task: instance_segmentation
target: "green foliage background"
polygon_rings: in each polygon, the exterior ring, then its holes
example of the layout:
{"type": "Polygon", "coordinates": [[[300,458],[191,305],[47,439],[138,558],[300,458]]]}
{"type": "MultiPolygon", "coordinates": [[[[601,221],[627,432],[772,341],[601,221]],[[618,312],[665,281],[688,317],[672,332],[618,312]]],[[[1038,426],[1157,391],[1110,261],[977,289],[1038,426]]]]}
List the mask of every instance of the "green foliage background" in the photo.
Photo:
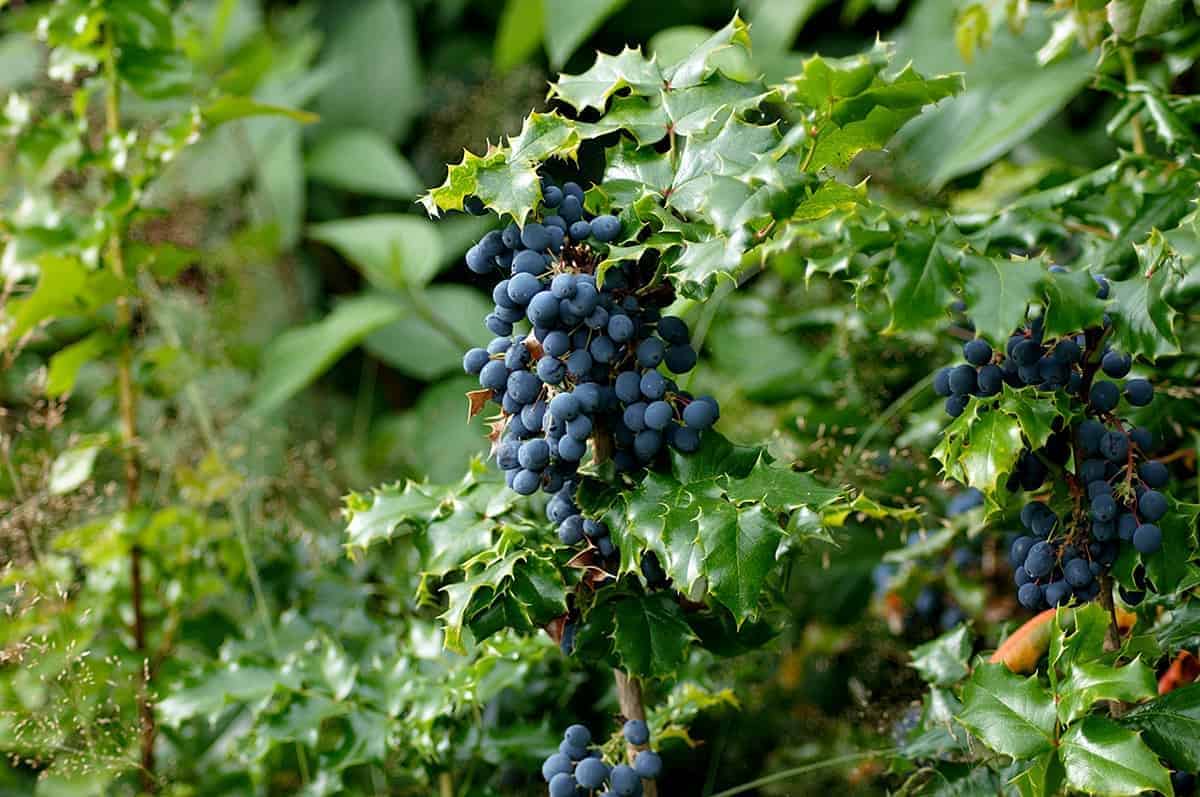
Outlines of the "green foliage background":
{"type": "MultiPolygon", "coordinates": [[[[149,785],[167,794],[529,794],[542,787],[537,768],[572,720],[609,731],[617,706],[606,661],[652,677],[646,692],[671,794],[710,794],[814,761],[828,766],[752,793],[963,793],[1166,790],[1164,766],[1200,768],[1200,748],[1177,741],[1197,728],[1198,696],[1151,701],[1154,669],[1200,640],[1193,520],[1183,509],[1171,559],[1146,565],[1168,598],[1151,600],[1120,658],[1091,644],[1105,620],[1083,612],[1057,635],[1040,682],[972,662],[1023,620],[1001,566],[1014,508],[995,489],[1018,454],[972,455],[983,435],[1036,439],[1055,410],[1009,394],[981,431],[972,412],[947,427],[928,377],[956,357],[964,329],[948,308],[962,298],[979,333],[1000,345],[1034,296],[1050,295],[1050,322],[1069,332],[1104,316],[1085,267],[1113,279],[1120,344],[1161,389],[1139,418],[1175,453],[1175,498],[1196,500],[1197,387],[1198,9],[1188,2],[1006,2],[759,0],[739,8],[754,44],[715,55],[722,77],[763,90],[731,95],[747,109],[780,98],[811,111],[812,147],[789,187],[791,221],[744,248],[717,194],[692,196],[698,221],[629,246],[680,254],[682,313],[707,334],[691,387],[721,399],[723,437],[748,446],[711,474],[683,465],[605,510],[631,520],[623,545],[660,546],[654,489],[704,496],[711,517],[781,516],[788,540],[781,570],[728,590],[713,576],[715,601],[688,616],[660,595],[595,609],[617,632],[580,636],[586,656],[566,657],[540,628],[560,613],[567,595],[539,521],[476,459],[486,448],[483,420],[465,421],[461,351],[489,339],[480,321],[491,306],[460,256],[491,222],[453,212],[434,222],[416,200],[464,155],[519,134],[528,112],[580,111],[540,122],[570,139],[589,179],[603,175],[603,149],[585,143],[626,128],[624,191],[660,188],[661,168],[639,148],[682,118],[648,84],[598,119],[610,90],[556,76],[585,74],[599,52],[640,45],[667,65],[728,24],[736,8],[725,2],[330,0],[296,4],[249,0],[0,2],[0,266],[4,352],[0,377],[0,601],[0,794],[133,794],[149,785]],[[971,621],[946,636],[907,609],[928,585],[951,597],[971,621]],[[143,672],[157,730],[153,776],[140,767],[138,703],[143,672]],[[122,436],[118,382],[126,349],[139,405],[135,443],[122,436]],[[124,85],[120,115],[128,139],[106,135],[101,80],[110,67],[124,85]],[[950,517],[946,475],[988,492],[986,508],[950,517]],[[135,550],[143,563],[145,645],[138,645],[129,564],[135,550]],[[127,506],[122,463],[130,454],[142,465],[140,500],[127,506]],[[862,68],[874,80],[846,96],[821,81],[862,68]],[[472,601],[496,588],[507,573],[503,624],[472,601]],[[886,558],[901,572],[887,597],[875,593],[871,572],[886,558]],[[99,267],[116,232],[133,279],[99,267]],[[974,547],[985,566],[962,572],[945,557],[956,544],[974,547]],[[909,62],[920,92],[901,98],[887,88],[909,62]],[[1104,699],[1142,705],[1117,720],[1092,710],[1104,699]],[[1078,273],[1050,281],[1046,263],[1069,263],[1078,273]],[[115,297],[135,296],[125,324],[115,297]]],[[[640,203],[638,223],[661,223],[660,209],[640,203]]],[[[436,190],[426,204],[452,206],[463,197],[436,190]]],[[[534,198],[497,196],[519,215],[534,198]]],[[[745,147],[718,152],[726,167],[745,147]]]]}

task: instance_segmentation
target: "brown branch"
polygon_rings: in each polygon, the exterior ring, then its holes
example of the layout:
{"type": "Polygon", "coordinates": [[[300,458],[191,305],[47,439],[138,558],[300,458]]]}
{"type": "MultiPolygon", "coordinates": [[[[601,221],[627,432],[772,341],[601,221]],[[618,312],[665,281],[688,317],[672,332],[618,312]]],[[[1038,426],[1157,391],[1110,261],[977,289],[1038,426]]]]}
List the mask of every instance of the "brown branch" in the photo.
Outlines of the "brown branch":
{"type": "MultiPolygon", "coordinates": [[[[621,712],[626,720],[638,719],[644,722],[646,718],[640,682],[635,678],[631,678],[622,671],[614,669],[614,676],[616,684],[619,704],[621,712]]],[[[652,780],[642,780],[644,797],[658,797],[657,786],[656,782],[652,780]]],[[[631,765],[636,757],[637,753],[648,748],[646,745],[638,746],[627,744],[626,749],[626,757],[631,765]]]]}
{"type": "MultiPolygon", "coordinates": [[[[131,599],[134,617],[134,645],[141,658],[137,699],[141,761],[140,778],[143,791],[150,793],[156,792],[155,769],[155,752],[156,724],[149,692],[150,664],[148,654],[144,608],[143,559],[141,546],[135,543],[130,552],[131,599]]],[[[132,373],[132,314],[129,296],[124,287],[117,299],[116,323],[124,338],[118,356],[118,395],[124,462],[126,510],[131,511],[138,506],[140,494],[140,465],[137,453],[136,404],[132,373]]],[[[105,51],[104,72],[107,85],[105,100],[106,130],[110,139],[120,136],[120,78],[116,70],[115,45],[110,37],[105,51]]],[[[127,280],[120,229],[112,230],[107,245],[107,258],[115,276],[122,284],[127,280]]]]}

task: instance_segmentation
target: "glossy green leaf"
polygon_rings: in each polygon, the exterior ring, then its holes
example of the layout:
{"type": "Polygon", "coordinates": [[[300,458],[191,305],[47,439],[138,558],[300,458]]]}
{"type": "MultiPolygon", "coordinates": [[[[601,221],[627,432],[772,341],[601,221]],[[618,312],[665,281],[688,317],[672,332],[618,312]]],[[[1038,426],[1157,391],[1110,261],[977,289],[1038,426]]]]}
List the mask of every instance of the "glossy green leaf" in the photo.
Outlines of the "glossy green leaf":
{"type": "Polygon", "coordinates": [[[950,686],[959,682],[969,674],[970,669],[968,664],[973,645],[973,635],[969,626],[964,624],[944,634],[929,642],[914,648],[910,651],[912,660],[911,665],[921,676],[923,680],[936,686],[950,686]]]}
{"type": "Polygon", "coordinates": [[[640,677],[661,677],[674,674],[683,663],[688,645],[693,635],[678,604],[668,593],[660,591],[649,595],[625,598],[616,602],[614,614],[615,623],[612,633],[614,647],[621,665],[629,674],[640,677]]]}
{"type": "Polygon", "coordinates": [[[494,44],[493,57],[497,69],[503,72],[530,59],[537,51],[542,40],[543,31],[546,26],[546,16],[543,6],[543,0],[508,0],[501,14],[494,44]]]}
{"type": "Polygon", "coordinates": [[[224,95],[200,108],[201,117],[207,124],[215,126],[239,119],[261,116],[281,116],[305,124],[310,124],[318,121],[319,117],[309,112],[258,101],[250,97],[224,95]]]}
{"type": "Polygon", "coordinates": [[[559,69],[584,41],[607,19],[627,5],[628,0],[543,0],[545,46],[552,68],[559,69]]]}
{"type": "Polygon", "coordinates": [[[1042,264],[1036,260],[1003,259],[967,254],[962,257],[962,263],[967,311],[978,333],[996,347],[1002,347],[1011,335],[1025,320],[1028,306],[1041,300],[1041,287],[1046,274],[1042,264]]]}
{"type": "Polygon", "coordinates": [[[428,381],[452,373],[461,373],[462,354],[470,347],[486,345],[492,334],[479,322],[494,306],[477,290],[456,284],[436,284],[417,292],[394,298],[403,311],[391,323],[373,330],[366,339],[367,350],[391,366],[409,375],[428,381]]]}
{"type": "Polygon", "coordinates": [[[1044,333],[1047,338],[1073,334],[1102,324],[1106,308],[1105,302],[1097,297],[1098,287],[1091,274],[1085,271],[1049,274],[1045,284],[1048,303],[1045,316],[1044,333]]]}
{"type": "Polygon", "coordinates": [[[1110,0],[1106,7],[1108,20],[1114,31],[1122,39],[1131,40],[1163,33],[1173,28],[1182,21],[1181,14],[1183,0],[1110,0]]]}
{"type": "Polygon", "coordinates": [[[1056,714],[1052,695],[1039,684],[1036,676],[1025,679],[1011,673],[1005,665],[980,663],[963,689],[963,709],[956,719],[989,747],[997,752],[1019,758],[1030,758],[1050,750],[1055,740],[1056,714]]]}
{"type": "Polygon", "coordinates": [[[1123,351],[1135,356],[1143,356],[1152,360],[1165,355],[1178,354],[1180,348],[1174,325],[1178,313],[1167,301],[1165,295],[1177,278],[1169,261],[1165,261],[1161,255],[1164,244],[1162,237],[1156,231],[1145,245],[1138,247],[1139,260],[1154,271],[1148,278],[1144,273],[1136,273],[1127,280],[1111,282],[1111,289],[1115,344],[1123,351]],[[1158,257],[1151,253],[1155,250],[1159,252],[1158,257]]]}
{"type": "Polygon", "coordinates": [[[955,419],[944,431],[942,439],[932,454],[942,465],[943,471],[948,477],[984,492],[985,496],[994,494],[1002,485],[1004,478],[1011,473],[1019,456],[1024,449],[1020,423],[1016,417],[1005,412],[982,411],[984,402],[974,399],[959,418],[955,419]]]}
{"type": "Polygon", "coordinates": [[[32,292],[8,300],[4,313],[9,323],[2,327],[6,344],[14,343],[36,327],[57,318],[76,317],[87,317],[116,298],[122,286],[108,270],[92,271],[81,262],[73,258],[54,256],[45,256],[38,259],[39,279],[32,292]]]}
{"type": "Polygon", "coordinates": [[[419,287],[428,283],[443,265],[440,237],[433,223],[416,215],[381,214],[343,219],[311,225],[307,231],[311,238],[334,247],[363,273],[374,286],[382,290],[400,290],[407,286],[419,287]]]}
{"type": "Polygon", "coordinates": [[[410,164],[377,132],[367,129],[351,129],[338,131],[322,138],[315,144],[306,159],[305,169],[308,176],[332,186],[356,193],[400,199],[409,199],[418,195],[422,187],[421,180],[410,164]]]}
{"type": "Polygon", "coordinates": [[[954,291],[959,279],[955,260],[958,254],[949,241],[950,231],[945,231],[936,236],[919,229],[909,233],[896,244],[894,258],[887,268],[886,288],[891,307],[891,319],[885,332],[895,332],[918,329],[946,318],[949,306],[955,297],[954,291]]]}
{"type": "Polygon", "coordinates": [[[1146,700],[1156,695],[1157,680],[1154,671],[1139,658],[1125,665],[1117,667],[1098,662],[1071,663],[1067,676],[1057,685],[1059,719],[1066,725],[1080,718],[1097,702],[1108,700],[1134,703],[1146,700]]]}
{"type": "Polygon", "coordinates": [[[1061,739],[1059,752],[1066,774],[1066,782],[1072,788],[1089,794],[1112,795],[1135,795],[1147,791],[1158,791],[1168,795],[1173,793],[1168,772],[1137,734],[1104,717],[1089,716],[1067,729],[1061,739]]]}
{"type": "Polygon", "coordinates": [[[536,167],[542,162],[551,158],[573,159],[582,139],[575,123],[555,113],[534,113],[527,117],[520,133],[508,139],[506,147],[493,146],[482,156],[466,152],[459,164],[450,166],[445,182],[422,197],[421,202],[433,217],[445,210],[461,210],[465,197],[476,196],[499,215],[510,215],[522,224],[542,196],[536,167]]]}
{"type": "Polygon", "coordinates": [[[416,27],[410,3],[395,0],[362,0],[351,14],[336,15],[337,24],[328,43],[326,57],[338,76],[321,93],[318,100],[318,110],[323,121],[339,128],[371,128],[391,141],[402,135],[423,107],[425,96],[416,27]]]}
{"type": "Polygon", "coordinates": [[[376,294],[364,294],[340,303],[328,316],[319,322],[291,329],[276,339],[266,348],[252,412],[259,413],[272,412],[320,376],[328,367],[372,332],[403,317],[404,307],[389,298],[376,294]]]}
{"type": "Polygon", "coordinates": [[[1143,741],[1152,749],[1179,770],[1188,771],[1200,771],[1200,684],[1192,684],[1176,689],[1122,715],[1118,720],[1122,725],[1140,732],[1143,741]]]}
{"type": "Polygon", "coordinates": [[[50,358],[46,386],[47,396],[59,397],[69,394],[73,389],[80,369],[88,363],[101,360],[102,356],[112,347],[114,340],[107,332],[97,331],[77,342],[60,349],[50,358]]]}

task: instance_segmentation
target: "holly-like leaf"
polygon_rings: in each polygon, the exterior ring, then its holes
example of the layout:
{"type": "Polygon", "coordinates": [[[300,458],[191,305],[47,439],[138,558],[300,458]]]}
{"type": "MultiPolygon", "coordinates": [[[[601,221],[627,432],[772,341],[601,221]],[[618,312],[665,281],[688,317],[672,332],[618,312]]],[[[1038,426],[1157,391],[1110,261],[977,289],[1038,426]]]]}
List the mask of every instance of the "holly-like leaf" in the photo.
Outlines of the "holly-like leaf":
{"type": "Polygon", "coordinates": [[[990,748],[1000,753],[1018,758],[1030,758],[1050,750],[1054,742],[1056,718],[1053,696],[1038,681],[1036,676],[1024,679],[1010,672],[1005,665],[980,663],[964,687],[962,711],[957,715],[958,721],[990,748]]]}
{"type": "Polygon", "coordinates": [[[1164,355],[1179,354],[1180,348],[1179,341],[1174,329],[1174,323],[1177,313],[1163,295],[1169,293],[1175,278],[1170,261],[1163,256],[1166,246],[1165,240],[1156,230],[1146,243],[1135,247],[1139,257],[1139,262],[1153,270],[1152,275],[1136,274],[1127,280],[1111,282],[1111,291],[1113,300],[1112,311],[1114,318],[1114,343],[1123,351],[1134,356],[1143,356],[1152,360],[1164,355]]]}
{"type": "Polygon", "coordinates": [[[499,215],[510,215],[521,224],[542,198],[537,168],[540,163],[551,158],[573,159],[582,139],[574,122],[554,113],[532,113],[525,121],[520,134],[509,139],[506,147],[491,146],[483,156],[467,152],[459,164],[450,166],[444,183],[423,196],[421,202],[431,216],[436,216],[445,210],[462,210],[464,200],[469,196],[475,196],[499,215]]]}
{"type": "Polygon", "coordinates": [[[1039,449],[1045,446],[1054,429],[1054,424],[1057,419],[1070,420],[1073,413],[1069,397],[1060,392],[1049,393],[1029,388],[1015,389],[1005,383],[996,411],[1007,413],[1017,420],[1022,433],[1032,449],[1039,449]]]}
{"type": "Polygon", "coordinates": [[[1146,571],[1157,591],[1163,594],[1170,594],[1177,590],[1192,568],[1191,561],[1195,555],[1197,520],[1200,516],[1200,505],[1182,502],[1169,495],[1170,510],[1158,523],[1163,535],[1162,549],[1154,554],[1139,556],[1145,565],[1146,571]]]}
{"type": "Polygon", "coordinates": [[[1126,665],[1117,668],[1100,662],[1073,663],[1066,678],[1057,685],[1059,718],[1065,724],[1069,724],[1084,715],[1097,701],[1114,700],[1129,702],[1140,702],[1156,695],[1156,680],[1154,671],[1138,658],[1126,665]]]}
{"type": "Polygon", "coordinates": [[[887,268],[886,289],[891,307],[891,319],[885,333],[916,330],[945,318],[958,281],[958,270],[956,266],[957,251],[950,241],[951,231],[947,230],[935,236],[927,231],[918,230],[907,233],[896,245],[894,258],[887,268]]]}
{"type": "Polygon", "coordinates": [[[943,471],[947,476],[961,483],[981,490],[986,497],[993,496],[1004,478],[1011,472],[1024,448],[1020,421],[1013,415],[1006,412],[982,411],[986,403],[974,398],[961,416],[947,427],[940,442],[932,455],[942,463],[943,471]]]}
{"type": "Polygon", "coordinates": [[[734,446],[713,431],[706,433],[699,452],[673,457],[670,473],[650,472],[635,489],[607,498],[610,533],[621,554],[621,572],[638,572],[642,551],[654,551],[667,573],[682,591],[689,593],[696,584],[706,584],[708,593],[731,611],[739,624],[755,616],[766,579],[775,566],[775,555],[787,527],[779,521],[796,511],[827,512],[847,497],[843,491],[821,486],[809,475],[773,465],[762,450],[734,446]]]}
{"type": "Polygon", "coordinates": [[[1061,273],[1048,273],[1045,283],[1048,304],[1045,315],[1044,334],[1048,339],[1076,333],[1084,329],[1101,326],[1107,305],[1097,295],[1098,287],[1091,274],[1085,271],[1061,273]]]}
{"type": "Polygon", "coordinates": [[[1121,716],[1119,722],[1126,727],[1139,731],[1144,742],[1179,770],[1194,771],[1200,770],[1200,684],[1192,684],[1174,690],[1121,716]]]}
{"type": "Polygon", "coordinates": [[[628,89],[633,96],[655,96],[663,86],[663,75],[654,60],[645,58],[640,48],[627,48],[617,55],[599,53],[592,67],[578,75],[562,74],[550,87],[550,98],[561,100],[579,111],[591,108],[602,112],[610,96],[623,89],[628,89]]]}
{"type": "Polygon", "coordinates": [[[58,318],[88,316],[114,299],[120,291],[120,283],[110,270],[93,271],[77,258],[47,255],[38,259],[39,278],[34,290],[26,295],[10,299],[4,311],[7,323],[2,325],[3,333],[0,344],[11,345],[37,326],[58,318]]]}
{"type": "Polygon", "coordinates": [[[1003,346],[1013,331],[1025,321],[1028,305],[1041,299],[1040,287],[1046,275],[1043,265],[1033,260],[1013,259],[1009,260],[972,254],[962,256],[962,263],[967,311],[978,333],[997,347],[1003,346]]]}
{"type": "Polygon", "coordinates": [[[1135,795],[1148,791],[1157,791],[1166,794],[1173,794],[1169,773],[1137,734],[1106,718],[1098,716],[1089,716],[1067,729],[1060,741],[1059,754],[1065,770],[1067,783],[1071,788],[1090,794],[1115,795],[1135,795]]]}
{"type": "Polygon", "coordinates": [[[667,592],[660,591],[649,595],[621,598],[614,607],[613,645],[623,667],[632,675],[643,677],[660,677],[675,673],[683,662],[688,644],[694,637],[679,606],[667,592]]]}
{"type": "Polygon", "coordinates": [[[936,686],[950,686],[957,683],[967,676],[970,671],[968,663],[973,645],[972,634],[969,626],[964,624],[948,632],[929,642],[915,648],[911,651],[912,665],[925,681],[936,686]]]}

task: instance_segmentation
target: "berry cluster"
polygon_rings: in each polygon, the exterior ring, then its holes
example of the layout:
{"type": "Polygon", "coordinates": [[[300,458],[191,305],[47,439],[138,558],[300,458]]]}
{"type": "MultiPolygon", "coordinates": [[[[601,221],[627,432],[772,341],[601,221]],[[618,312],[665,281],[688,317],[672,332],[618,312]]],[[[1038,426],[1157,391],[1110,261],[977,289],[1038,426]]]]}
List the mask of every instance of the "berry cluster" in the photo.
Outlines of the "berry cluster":
{"type": "Polygon", "coordinates": [[[631,473],[656,461],[668,446],[684,454],[698,450],[701,434],[719,419],[718,403],[709,396],[693,397],[659,369],[680,375],[694,368],[698,356],[689,342],[689,327],[680,319],[661,312],[675,298],[669,285],[643,276],[636,265],[613,266],[598,279],[595,271],[599,258],[591,243],[605,244],[621,237],[621,221],[612,214],[586,218],[581,187],[569,181],[560,187],[543,178],[542,220],[487,233],[467,254],[467,264],[476,274],[502,273],[491,294],[496,305],[485,324],[497,336],[486,349],[470,349],[463,358],[464,371],[477,377],[488,398],[500,405],[501,414],[496,426],[494,454],[512,490],[528,496],[540,489],[552,495],[546,511],[564,545],[586,542],[606,561],[616,554],[604,523],[582,516],[574,501],[578,470],[590,450],[595,463],[611,459],[618,473],[631,473]],[[514,335],[517,324],[528,323],[528,331],[514,335]]]}
{"type": "MultiPolygon", "coordinates": [[[[601,749],[592,746],[592,735],[584,725],[576,724],[567,728],[558,752],[547,758],[542,765],[542,774],[549,787],[550,797],[574,797],[603,790],[599,797],[637,797],[643,793],[643,780],[655,780],[662,772],[662,761],[658,754],[648,749],[638,752],[631,766],[624,763],[613,765],[606,764],[601,749]]],[[[623,735],[626,742],[636,747],[647,747],[651,737],[647,724],[641,720],[630,720],[624,724],[623,735]]]]}
{"type": "Polygon", "coordinates": [[[1099,577],[1118,558],[1120,543],[1130,543],[1141,555],[1155,555],[1162,547],[1162,532],[1157,523],[1169,510],[1168,498],[1159,490],[1169,482],[1169,471],[1163,463],[1145,458],[1153,443],[1150,432],[1140,427],[1127,431],[1119,421],[1111,428],[1092,418],[1079,423],[1076,432],[1077,451],[1085,458],[1067,478],[1074,500],[1072,514],[1062,519],[1048,504],[1034,500],[1023,506],[1020,519],[1028,533],[1015,539],[1009,552],[1020,603],[1030,609],[1062,605],[1072,598],[1091,600],[1100,593],[1099,577]]]}
{"type": "MultiPolygon", "coordinates": [[[[1064,391],[1080,408],[1083,419],[1068,425],[1058,418],[1044,447],[1023,450],[1006,485],[1009,490],[1039,491],[1052,475],[1060,475],[1070,501],[1056,513],[1054,496],[1028,502],[1020,514],[1026,532],[1012,541],[1010,556],[1020,604],[1030,609],[1060,606],[1072,600],[1089,601],[1100,595],[1100,578],[1118,557],[1121,543],[1130,543],[1143,555],[1155,554],[1162,546],[1162,531],[1156,523],[1169,511],[1168,499],[1159,491],[1170,478],[1165,464],[1148,458],[1154,440],[1148,429],[1131,427],[1115,413],[1122,399],[1135,408],[1150,404],[1155,391],[1146,379],[1128,378],[1133,358],[1104,345],[1110,325],[1051,341],[1045,341],[1040,317],[1010,338],[1002,356],[981,339],[969,340],[962,349],[966,363],[942,369],[935,375],[934,390],[946,398],[946,412],[955,418],[963,413],[972,395],[984,399],[998,395],[1006,384],[1013,388],[1031,387],[1039,391],[1064,391]]],[[[1101,298],[1107,294],[1108,284],[1099,278],[1101,298]]]]}

